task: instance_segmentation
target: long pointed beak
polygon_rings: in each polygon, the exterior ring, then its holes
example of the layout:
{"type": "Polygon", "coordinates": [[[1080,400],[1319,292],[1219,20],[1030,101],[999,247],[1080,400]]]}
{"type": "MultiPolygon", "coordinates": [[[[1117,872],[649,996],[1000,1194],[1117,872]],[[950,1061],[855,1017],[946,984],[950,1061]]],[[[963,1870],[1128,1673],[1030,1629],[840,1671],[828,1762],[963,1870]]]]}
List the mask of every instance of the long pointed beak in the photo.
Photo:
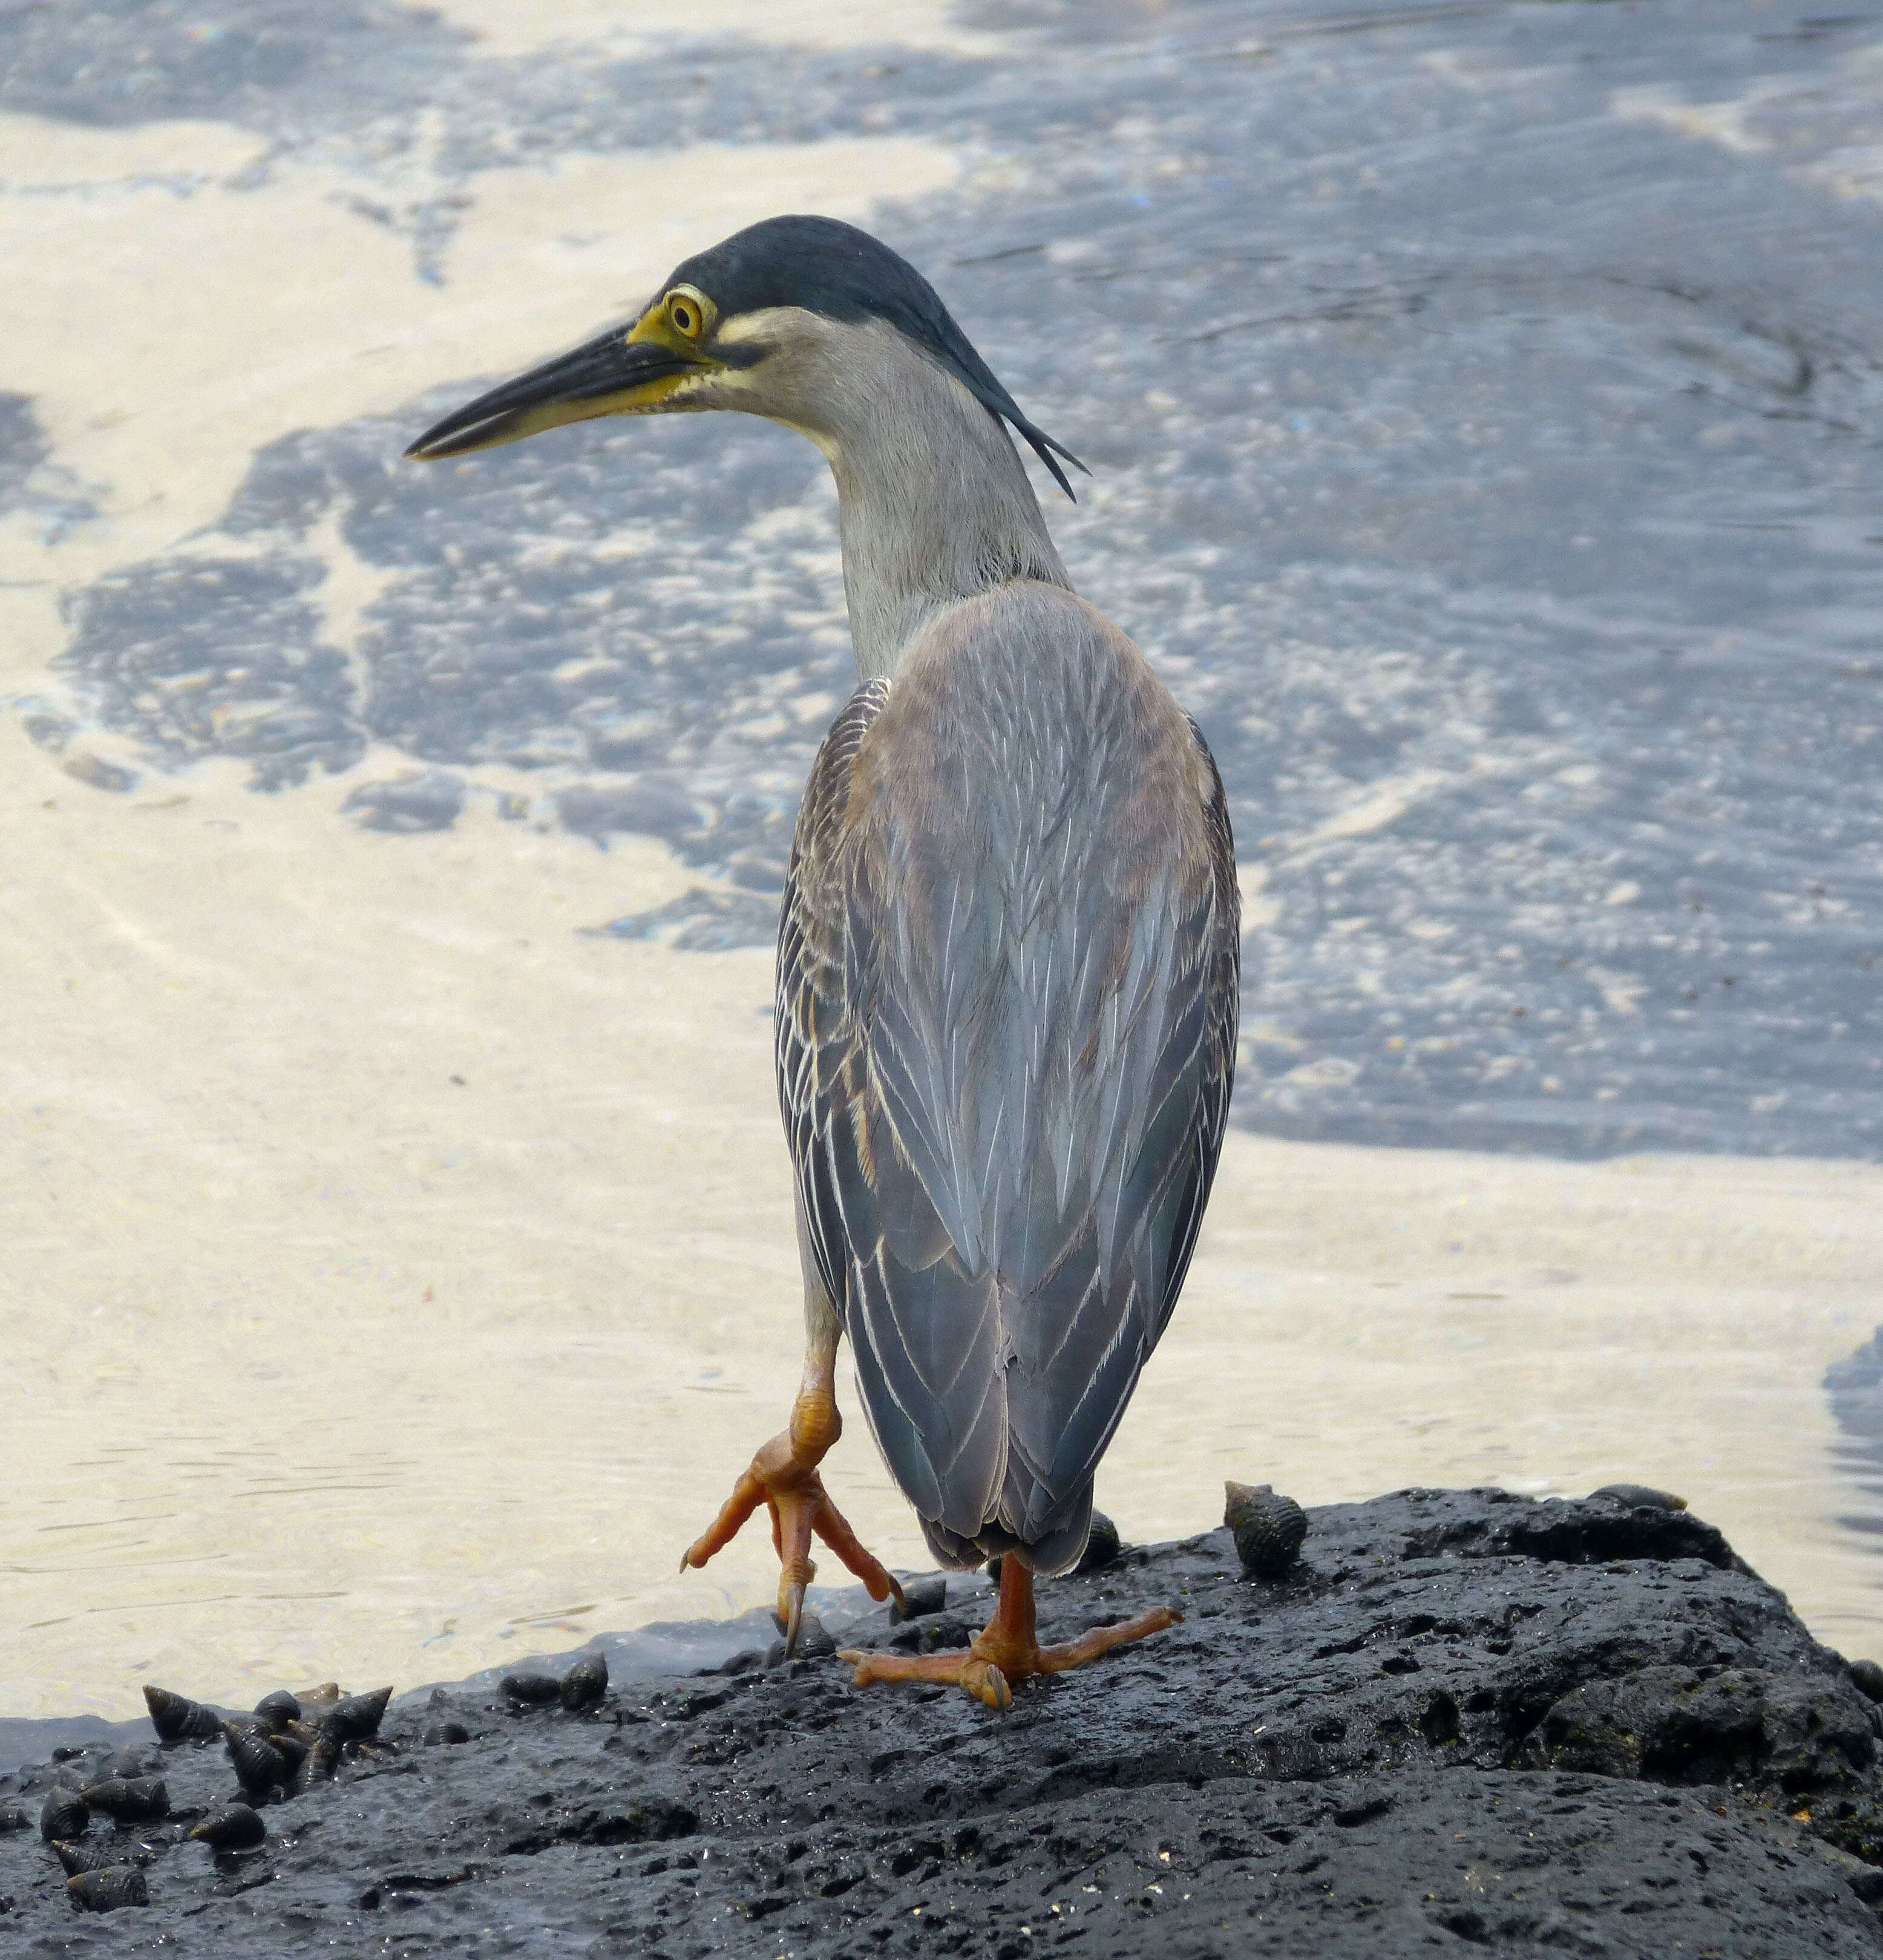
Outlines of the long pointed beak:
{"type": "Polygon", "coordinates": [[[441,420],[404,452],[409,460],[440,460],[515,442],[548,428],[611,414],[643,412],[656,407],[687,376],[705,371],[711,364],[687,358],[656,339],[629,340],[627,330],[618,328],[485,393],[441,420]]]}

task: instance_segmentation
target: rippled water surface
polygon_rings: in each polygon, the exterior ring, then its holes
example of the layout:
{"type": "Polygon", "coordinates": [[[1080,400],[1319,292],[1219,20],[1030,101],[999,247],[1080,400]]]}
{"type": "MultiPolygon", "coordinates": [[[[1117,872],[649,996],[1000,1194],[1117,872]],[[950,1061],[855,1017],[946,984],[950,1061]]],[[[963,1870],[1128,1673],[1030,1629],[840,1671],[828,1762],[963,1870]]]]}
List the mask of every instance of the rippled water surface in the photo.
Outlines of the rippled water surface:
{"type": "MultiPolygon", "coordinates": [[[[620,1505],[679,1542],[788,1393],[795,1330],[790,1233],[765,1078],[767,947],[799,785],[851,679],[833,503],[824,463],[807,444],[733,416],[588,426],[423,470],[397,453],[432,415],[493,376],[632,311],[667,262],[782,203],[869,221],[932,276],[1022,403],[1092,467],[1050,510],[1075,580],[1141,642],[1198,718],[1222,764],[1235,817],[1249,928],[1243,1051],[1217,1263],[1191,1289],[1192,1373],[1120,1441],[1143,1523],[1175,1531],[1206,1510],[1208,1480],[1267,1446],[1210,1398],[1266,1338],[1329,1398],[1291,1448],[1313,1495],[1348,1484],[1480,1475],[1562,1487],[1646,1472],[1747,1520],[1860,1645],[1875,1623],[1859,1513],[1821,1385],[1875,1315],[1883,1180],[1883,24],[1768,5],[1206,4],[715,10],[159,5],[21,11],[0,37],[0,214],[40,275],[0,352],[2,654],[18,1118],[0,1275],[21,1358],[14,1433],[54,1467],[14,1499],[3,1553],[44,1630],[61,1584],[121,1624],[113,1665],[133,1672],[178,1637],[137,1616],[167,1544],[193,1574],[176,1597],[234,1624],[228,1651],[317,1669],[322,1614],[285,1603],[375,1592],[397,1639],[481,1664],[505,1617],[671,1605],[617,1567],[620,1505]],[[231,1505],[301,1543],[323,1503],[352,1520],[344,1542],[274,1561],[243,1540],[230,1590],[196,1569],[229,1564],[231,1505]],[[126,1534],[159,1388],[218,1411],[200,1434],[165,1408],[161,1516],[194,1520],[126,1534]],[[1300,1176],[1310,1224],[1269,1223],[1276,1140],[1357,1145],[1300,1176]],[[1512,1152],[1563,1165],[1561,1204],[1588,1242],[1550,1248],[1547,1164],[1494,1169],[1512,1152]],[[1477,1236],[1445,1221],[1475,1188],[1496,1222],[1477,1236]],[[1447,1146],[1431,1182],[1384,1147],[1447,1146]],[[1182,1493],[1158,1481],[1173,1447],[1197,1473],[1182,1493]],[[595,1515],[568,1534],[542,1522],[559,1504],[595,1515]],[[1410,1312],[1355,1290],[1405,1282],[1410,1312]]],[[[16,1701],[83,1694],[75,1656],[97,1629],[37,1634],[16,1701]]]]}

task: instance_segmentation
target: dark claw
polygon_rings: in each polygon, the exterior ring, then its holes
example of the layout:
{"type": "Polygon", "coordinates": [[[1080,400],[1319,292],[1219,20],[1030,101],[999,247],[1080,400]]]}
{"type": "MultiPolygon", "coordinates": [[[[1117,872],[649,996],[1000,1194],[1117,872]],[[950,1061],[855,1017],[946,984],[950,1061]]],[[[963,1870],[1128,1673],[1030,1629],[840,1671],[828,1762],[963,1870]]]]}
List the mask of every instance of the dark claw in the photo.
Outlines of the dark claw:
{"type": "Polygon", "coordinates": [[[789,1661],[796,1655],[801,1625],[806,1589],[802,1583],[793,1583],[788,1590],[788,1608],[784,1634],[785,1658],[789,1661]]]}

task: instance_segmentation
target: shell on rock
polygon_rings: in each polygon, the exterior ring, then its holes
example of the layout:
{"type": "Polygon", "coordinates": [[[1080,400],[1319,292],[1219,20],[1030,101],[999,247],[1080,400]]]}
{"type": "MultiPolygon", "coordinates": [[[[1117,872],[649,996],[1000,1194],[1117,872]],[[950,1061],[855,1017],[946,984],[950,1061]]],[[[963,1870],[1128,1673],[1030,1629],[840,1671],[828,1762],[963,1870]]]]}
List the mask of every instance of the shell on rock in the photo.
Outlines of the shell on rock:
{"type": "Polygon", "coordinates": [[[15,1806],[0,1807],[0,1834],[8,1834],[28,1829],[30,1821],[26,1813],[15,1806]]]}
{"type": "MultiPolygon", "coordinates": [[[[837,1651],[835,1640],[817,1616],[808,1612],[801,1615],[796,1651],[792,1657],[798,1661],[811,1661],[832,1658],[837,1651]]],[[[783,1640],[773,1643],[765,1657],[765,1666],[770,1669],[782,1664],[786,1658],[783,1640]]]]}
{"type": "Polygon", "coordinates": [[[333,1780],[337,1772],[343,1746],[338,1739],[324,1730],[317,1732],[293,1770],[288,1787],[292,1795],[301,1796],[318,1783],[333,1780]]]}
{"type": "Polygon", "coordinates": [[[502,1676],[499,1685],[505,1694],[513,1702],[521,1705],[544,1704],[561,1700],[562,1685],[555,1676],[540,1673],[520,1673],[502,1676]]]}
{"type": "Polygon", "coordinates": [[[115,1844],[90,1845],[63,1841],[53,1841],[51,1847],[67,1876],[101,1868],[123,1860],[123,1854],[115,1844]]]}
{"type": "Polygon", "coordinates": [[[945,1574],[907,1581],[903,1586],[903,1604],[899,1606],[892,1598],[888,1615],[891,1624],[897,1626],[923,1616],[943,1611],[947,1603],[947,1580],[945,1574]]]}
{"type": "Polygon", "coordinates": [[[1635,1508],[1646,1508],[1672,1512],[1684,1512],[1689,1508],[1687,1500],[1682,1497],[1651,1487],[1631,1484],[1618,1483],[1605,1485],[1590,1493],[1591,1498],[1609,1498],[1635,1508]]]}
{"type": "Polygon", "coordinates": [[[610,1683],[606,1656],[599,1652],[581,1659],[564,1678],[559,1689],[564,1707],[573,1712],[593,1707],[605,1697],[610,1683]]]}
{"type": "Polygon", "coordinates": [[[148,1886],[143,1871],[134,1866],[113,1866],[80,1873],[67,1878],[66,1888],[73,1901],[82,1910],[97,1912],[109,1911],[122,1907],[149,1904],[148,1886]]]}
{"type": "Polygon", "coordinates": [[[151,1721],[160,1741],[168,1742],[213,1740],[221,1733],[221,1718],[213,1709],[167,1690],[147,1685],[142,1689],[151,1721]]]}
{"type": "Polygon", "coordinates": [[[300,1720],[302,1713],[301,1703],[294,1694],[285,1690],[279,1690],[265,1697],[256,1704],[253,1713],[276,1729],[300,1720]]]}
{"type": "Polygon", "coordinates": [[[1865,1658],[1849,1663],[1848,1672],[1852,1682],[1868,1699],[1875,1703],[1883,1703],[1883,1667],[1873,1659],[1865,1658]]]}
{"type": "Polygon", "coordinates": [[[1073,1572],[1076,1577],[1103,1570],[1116,1561],[1121,1551],[1121,1539],[1115,1523],[1104,1513],[1094,1510],[1091,1514],[1086,1546],[1073,1572]]]}
{"type": "Polygon", "coordinates": [[[389,1686],[370,1693],[339,1698],[313,1718],[317,1726],[342,1743],[365,1740],[377,1732],[393,1690],[389,1686]]]}
{"type": "Polygon", "coordinates": [[[1227,1482],[1225,1522],[1232,1532],[1239,1558],[1247,1574],[1264,1578],[1276,1578],[1285,1572],[1297,1558],[1309,1526],[1306,1513],[1293,1499],[1276,1494],[1270,1485],[1250,1486],[1227,1482]]]}
{"type": "Polygon", "coordinates": [[[467,1744],[471,1739],[469,1729],[463,1724],[454,1720],[432,1724],[424,1732],[422,1740],[427,1745],[467,1744]]]}
{"type": "Polygon", "coordinates": [[[228,1755],[245,1794],[265,1797],[271,1790],[287,1785],[292,1774],[286,1756],[260,1728],[231,1721],[222,1724],[228,1755]]]}
{"type": "Polygon", "coordinates": [[[57,1787],[49,1792],[40,1811],[40,1827],[42,1838],[49,1841],[83,1837],[91,1822],[91,1809],[78,1792],[57,1787]]]}
{"type": "Polygon", "coordinates": [[[81,1793],[82,1801],[121,1824],[155,1822],[168,1815],[170,1806],[167,1786],[161,1777],[143,1777],[134,1778],[113,1778],[88,1787],[81,1793]]]}
{"type": "Polygon", "coordinates": [[[267,1831],[263,1820],[254,1809],[246,1804],[234,1803],[214,1812],[196,1825],[187,1834],[191,1840],[206,1844],[218,1852],[250,1849],[263,1842],[267,1831]]]}
{"type": "Polygon", "coordinates": [[[101,1780],[116,1779],[132,1779],[160,1774],[164,1761],[161,1752],[155,1745],[130,1745],[116,1752],[107,1763],[101,1780]]]}

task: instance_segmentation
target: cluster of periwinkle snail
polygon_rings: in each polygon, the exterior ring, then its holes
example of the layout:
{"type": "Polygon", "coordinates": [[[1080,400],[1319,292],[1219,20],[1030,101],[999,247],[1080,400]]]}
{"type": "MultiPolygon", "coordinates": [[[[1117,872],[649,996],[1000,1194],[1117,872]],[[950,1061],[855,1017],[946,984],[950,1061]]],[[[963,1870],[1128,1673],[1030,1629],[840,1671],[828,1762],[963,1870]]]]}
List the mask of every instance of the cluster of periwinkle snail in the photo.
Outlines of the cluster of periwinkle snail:
{"type": "MultiPolygon", "coordinates": [[[[238,1853],[260,1846],[268,1834],[259,1808],[301,1793],[334,1776],[346,1757],[375,1751],[375,1738],[393,1690],[389,1687],[364,1694],[344,1695],[334,1683],[300,1698],[283,1690],[265,1697],[250,1716],[225,1720],[215,1710],[161,1688],[147,1686],[143,1691],[156,1736],[164,1744],[224,1742],[238,1784],[238,1797],[202,1818],[186,1834],[218,1853],[238,1853]]],[[[47,1795],[40,1818],[40,1832],[63,1867],[69,1897],[81,1910],[101,1911],[149,1902],[148,1883],[129,1831],[161,1822],[171,1814],[164,1778],[151,1772],[151,1752],[134,1746],[112,1758],[106,1777],[79,1789],[56,1787],[47,1795]],[[119,1829],[111,1840],[87,1841],[94,1814],[110,1818],[119,1829]]]]}

